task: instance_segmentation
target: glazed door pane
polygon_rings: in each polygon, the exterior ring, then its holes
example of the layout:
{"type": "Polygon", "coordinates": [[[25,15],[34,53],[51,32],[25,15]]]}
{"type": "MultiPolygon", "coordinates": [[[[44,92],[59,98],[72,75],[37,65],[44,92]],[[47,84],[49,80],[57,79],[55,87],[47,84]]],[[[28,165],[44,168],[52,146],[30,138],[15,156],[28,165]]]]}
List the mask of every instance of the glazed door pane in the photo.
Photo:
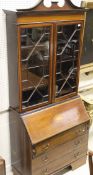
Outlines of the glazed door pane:
{"type": "Polygon", "coordinates": [[[21,28],[21,54],[22,72],[22,109],[40,104],[44,102],[48,102],[50,98],[49,90],[50,92],[49,86],[50,82],[49,73],[50,54],[50,41],[51,27],[49,26],[45,26],[47,27],[41,27],[25,28],[21,28]]]}
{"type": "Polygon", "coordinates": [[[81,24],[67,24],[65,25],[58,25],[57,28],[57,44],[56,61],[56,86],[55,90],[56,92],[55,94],[56,98],[62,97],[71,93],[76,92],[77,88],[77,71],[78,73],[77,66],[79,52],[79,48],[80,34],[81,24]]]}

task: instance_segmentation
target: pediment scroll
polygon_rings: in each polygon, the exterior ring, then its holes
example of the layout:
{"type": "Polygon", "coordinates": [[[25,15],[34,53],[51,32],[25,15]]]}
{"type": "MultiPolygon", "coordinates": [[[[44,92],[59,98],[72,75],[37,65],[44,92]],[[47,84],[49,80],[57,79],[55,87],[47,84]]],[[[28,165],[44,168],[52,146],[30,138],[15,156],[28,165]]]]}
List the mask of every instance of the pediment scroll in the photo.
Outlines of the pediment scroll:
{"type": "Polygon", "coordinates": [[[74,5],[71,1],[72,0],[47,0],[49,1],[45,0],[40,0],[38,1],[36,0],[36,3],[33,4],[35,5],[28,9],[20,9],[16,11],[33,11],[31,12],[36,11],[42,12],[47,11],[61,11],[64,10],[62,11],[66,10],[70,10],[81,9],[81,7],[78,7],[74,5]]]}

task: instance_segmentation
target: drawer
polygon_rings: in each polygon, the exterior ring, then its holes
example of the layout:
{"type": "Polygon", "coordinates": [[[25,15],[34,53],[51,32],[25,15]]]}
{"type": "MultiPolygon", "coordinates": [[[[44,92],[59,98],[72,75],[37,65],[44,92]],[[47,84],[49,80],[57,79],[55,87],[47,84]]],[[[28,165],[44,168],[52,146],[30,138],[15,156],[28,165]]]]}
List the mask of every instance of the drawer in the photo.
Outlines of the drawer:
{"type": "Polygon", "coordinates": [[[51,149],[53,149],[57,146],[65,143],[76,138],[77,137],[83,135],[88,132],[89,128],[88,129],[89,125],[90,124],[84,124],[82,125],[81,125],[72,129],[62,133],[54,137],[52,137],[52,138],[40,143],[41,144],[34,145],[33,150],[33,157],[35,157],[41,154],[50,150],[51,149]]]}
{"type": "Polygon", "coordinates": [[[33,169],[36,169],[36,167],[39,168],[48,164],[49,163],[54,162],[56,159],[60,159],[60,157],[64,157],[66,154],[70,154],[71,152],[75,154],[77,157],[77,150],[81,150],[79,149],[83,148],[87,151],[88,136],[86,133],[86,135],[78,137],[78,138],[72,141],[66,143],[59,146],[58,146],[52,150],[48,151],[49,152],[44,152],[42,155],[38,156],[32,160],[33,164],[33,169]]]}
{"type": "Polygon", "coordinates": [[[85,134],[76,138],[72,141],[73,143],[73,148],[76,149],[78,148],[76,147],[79,147],[85,144],[86,145],[88,145],[88,134],[89,133],[85,134]]]}
{"type": "Polygon", "coordinates": [[[55,155],[52,159],[51,157],[51,161],[49,163],[49,159],[46,164],[43,163],[40,165],[39,162],[40,164],[39,159],[37,162],[33,162],[32,160],[32,174],[37,175],[44,175],[53,174],[53,172],[55,172],[59,170],[64,168],[64,167],[68,166],[73,162],[84,156],[86,156],[87,149],[87,145],[82,145],[81,147],[76,150],[72,150],[74,151],[68,153],[68,152],[65,154],[63,156],[61,152],[59,156],[57,151],[56,153],[54,152],[58,150],[54,150],[51,154],[52,157],[54,153],[55,155]],[[39,163],[40,166],[38,166],[39,163]],[[54,161],[53,159],[54,157],[54,161]]]}

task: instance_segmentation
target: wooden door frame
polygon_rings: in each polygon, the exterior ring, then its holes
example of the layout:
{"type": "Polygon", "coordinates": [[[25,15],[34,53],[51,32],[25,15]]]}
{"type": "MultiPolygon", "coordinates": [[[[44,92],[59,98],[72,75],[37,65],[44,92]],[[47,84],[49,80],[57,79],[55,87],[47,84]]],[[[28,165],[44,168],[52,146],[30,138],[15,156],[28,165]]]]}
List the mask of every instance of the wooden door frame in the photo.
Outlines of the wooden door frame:
{"type": "Polygon", "coordinates": [[[53,25],[55,25],[54,30],[54,64],[52,65],[55,65],[53,68],[53,91],[52,89],[53,93],[52,101],[53,103],[55,102],[59,102],[64,100],[68,98],[68,99],[74,96],[77,96],[78,92],[79,77],[80,67],[80,59],[82,48],[83,43],[83,39],[82,35],[83,37],[84,24],[84,20],[79,20],[75,21],[58,21],[53,25]],[[80,50],[78,54],[77,63],[77,74],[76,83],[77,89],[76,87],[76,92],[73,92],[69,94],[65,95],[61,97],[56,98],[55,95],[55,90],[56,86],[55,88],[56,80],[56,56],[57,42],[57,26],[60,25],[70,25],[72,24],[81,24],[82,27],[81,28],[80,32],[79,45],[81,44],[80,50]]]}
{"type": "Polygon", "coordinates": [[[42,107],[51,103],[52,101],[52,66],[53,50],[53,43],[52,45],[53,41],[53,23],[49,23],[51,22],[47,23],[42,23],[26,24],[18,25],[18,75],[19,91],[19,112],[24,112],[35,109],[41,107],[42,107]],[[22,70],[21,55],[21,43],[20,32],[22,28],[28,28],[41,27],[45,27],[48,26],[50,27],[50,46],[49,51],[50,49],[49,69],[49,100],[50,101],[41,103],[25,108],[26,109],[22,109],[22,70]]]}

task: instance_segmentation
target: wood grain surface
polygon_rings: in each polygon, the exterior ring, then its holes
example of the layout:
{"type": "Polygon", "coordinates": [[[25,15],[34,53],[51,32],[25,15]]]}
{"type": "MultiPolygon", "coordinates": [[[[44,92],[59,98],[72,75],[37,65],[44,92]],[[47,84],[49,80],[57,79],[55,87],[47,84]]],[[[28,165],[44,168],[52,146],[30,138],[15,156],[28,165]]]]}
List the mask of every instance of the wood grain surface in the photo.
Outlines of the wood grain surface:
{"type": "Polygon", "coordinates": [[[34,144],[35,144],[49,138],[58,134],[74,127],[88,121],[89,119],[89,117],[81,100],[81,99],[78,98],[78,99],[71,101],[70,101],[67,103],[59,104],[55,106],[50,107],[45,109],[31,114],[23,117],[23,121],[27,130],[29,135],[33,145],[34,144]]]}

